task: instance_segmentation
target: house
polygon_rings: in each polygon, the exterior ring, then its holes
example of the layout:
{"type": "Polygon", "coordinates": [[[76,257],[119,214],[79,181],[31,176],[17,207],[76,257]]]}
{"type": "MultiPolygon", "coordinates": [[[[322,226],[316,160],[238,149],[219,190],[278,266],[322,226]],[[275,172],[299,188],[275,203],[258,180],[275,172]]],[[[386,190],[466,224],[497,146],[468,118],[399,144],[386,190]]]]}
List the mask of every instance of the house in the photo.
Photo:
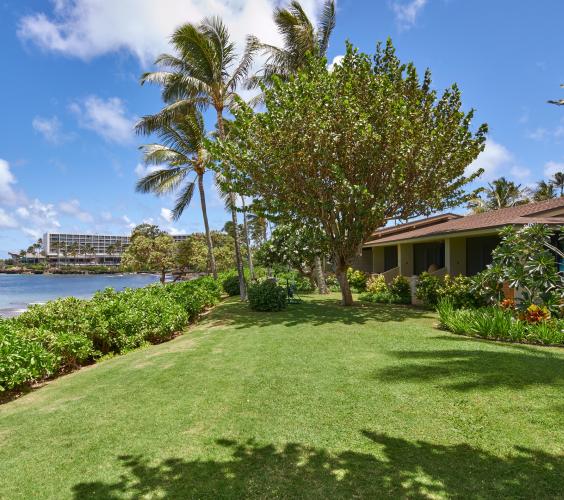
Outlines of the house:
{"type": "Polygon", "coordinates": [[[564,225],[564,196],[546,201],[533,203],[476,214],[463,216],[452,213],[443,214],[391,227],[382,228],[373,233],[363,246],[361,255],[357,258],[354,267],[369,273],[382,273],[388,283],[397,275],[409,277],[417,276],[426,271],[436,275],[474,275],[485,269],[492,260],[492,251],[500,242],[499,231],[507,225],[522,226],[533,223],[539,223],[557,226],[564,225]]]}

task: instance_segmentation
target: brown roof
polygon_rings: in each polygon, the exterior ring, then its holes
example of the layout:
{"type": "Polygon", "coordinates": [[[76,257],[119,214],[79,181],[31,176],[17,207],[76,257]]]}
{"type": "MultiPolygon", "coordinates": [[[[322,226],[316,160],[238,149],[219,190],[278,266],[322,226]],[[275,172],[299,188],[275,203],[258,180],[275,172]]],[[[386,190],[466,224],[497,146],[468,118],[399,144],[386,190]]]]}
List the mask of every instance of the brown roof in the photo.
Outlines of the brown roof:
{"type": "Polygon", "coordinates": [[[392,228],[386,228],[376,231],[365,246],[377,246],[407,240],[431,237],[453,233],[499,228],[508,225],[523,225],[531,223],[558,224],[564,224],[564,196],[543,202],[533,203],[476,214],[451,218],[445,221],[425,225],[424,222],[430,219],[436,220],[437,216],[419,221],[418,227],[413,222],[392,228]],[[550,216],[555,209],[557,212],[556,216],[550,216]]]}

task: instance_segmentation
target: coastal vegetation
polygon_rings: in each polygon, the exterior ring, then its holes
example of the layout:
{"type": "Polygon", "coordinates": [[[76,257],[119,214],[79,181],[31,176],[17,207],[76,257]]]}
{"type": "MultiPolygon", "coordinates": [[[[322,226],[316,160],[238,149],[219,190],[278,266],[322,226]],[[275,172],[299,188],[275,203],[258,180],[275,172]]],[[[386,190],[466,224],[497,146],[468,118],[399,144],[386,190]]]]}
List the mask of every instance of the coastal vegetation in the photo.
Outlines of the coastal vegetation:
{"type": "Polygon", "coordinates": [[[95,361],[101,357],[124,353],[146,344],[166,341],[181,333],[186,326],[197,319],[198,315],[219,301],[221,292],[220,285],[216,280],[206,277],[195,280],[163,285],[155,285],[140,289],[128,289],[120,293],[109,289],[96,293],[91,300],[83,300],[70,297],[49,302],[43,305],[33,305],[18,317],[0,320],[0,391],[19,389],[95,361]]]}

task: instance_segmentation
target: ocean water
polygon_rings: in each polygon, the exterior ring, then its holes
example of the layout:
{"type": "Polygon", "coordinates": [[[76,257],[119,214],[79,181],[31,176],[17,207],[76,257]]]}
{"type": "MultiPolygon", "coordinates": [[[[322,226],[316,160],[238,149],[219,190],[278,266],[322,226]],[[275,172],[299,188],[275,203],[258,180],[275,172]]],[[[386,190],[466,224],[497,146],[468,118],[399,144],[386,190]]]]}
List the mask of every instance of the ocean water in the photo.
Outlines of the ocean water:
{"type": "Polygon", "coordinates": [[[109,287],[119,290],[126,288],[139,288],[158,281],[158,276],[154,275],[121,274],[109,275],[22,275],[0,274],[0,317],[12,316],[25,310],[29,304],[41,303],[61,297],[73,296],[80,298],[89,298],[97,291],[109,287]]]}

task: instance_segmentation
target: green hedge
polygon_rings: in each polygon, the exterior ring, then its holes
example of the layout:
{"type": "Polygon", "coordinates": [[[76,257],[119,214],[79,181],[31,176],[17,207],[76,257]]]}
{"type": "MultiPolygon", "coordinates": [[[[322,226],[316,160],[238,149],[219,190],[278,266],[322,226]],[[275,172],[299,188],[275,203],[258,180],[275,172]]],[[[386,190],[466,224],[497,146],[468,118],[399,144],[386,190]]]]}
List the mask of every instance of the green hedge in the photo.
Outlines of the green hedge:
{"type": "Polygon", "coordinates": [[[29,310],[17,317],[0,321],[0,391],[16,388],[63,372],[91,362],[106,354],[120,354],[148,343],[159,343],[170,339],[204,310],[218,302],[221,294],[220,284],[208,277],[196,280],[163,285],[153,285],[140,289],[129,289],[119,292],[109,289],[99,292],[90,300],[71,298],[58,299],[43,305],[30,306],[29,310]]]}

